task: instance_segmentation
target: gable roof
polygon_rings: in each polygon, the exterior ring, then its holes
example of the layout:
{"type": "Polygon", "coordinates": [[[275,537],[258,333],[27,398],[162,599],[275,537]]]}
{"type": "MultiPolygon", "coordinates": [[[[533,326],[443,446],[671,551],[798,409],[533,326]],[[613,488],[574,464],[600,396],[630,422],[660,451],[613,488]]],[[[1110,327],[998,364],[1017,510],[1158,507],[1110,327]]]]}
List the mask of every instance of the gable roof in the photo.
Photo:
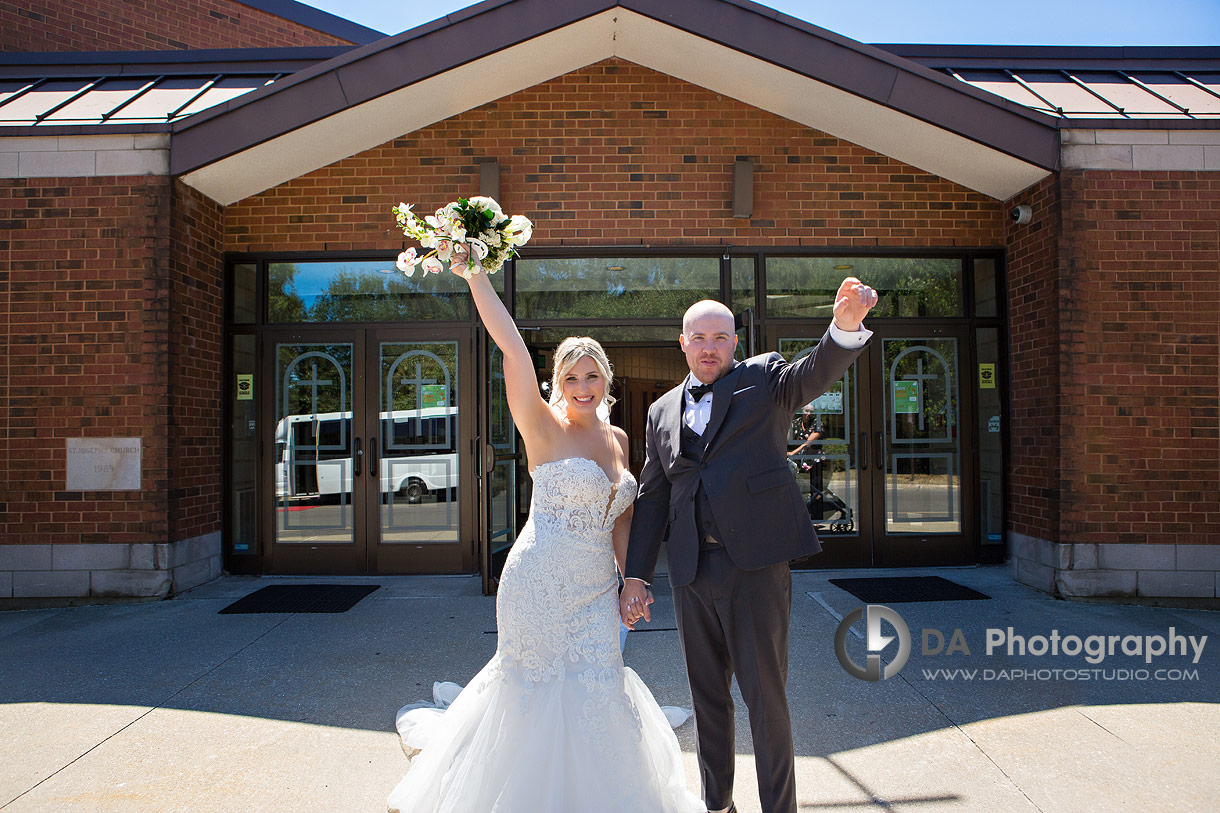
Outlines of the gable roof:
{"type": "Polygon", "coordinates": [[[1059,136],[1054,119],[880,48],[859,43],[746,0],[489,0],[453,15],[348,52],[172,125],[171,171],[218,202],[228,204],[466,110],[602,60],[615,56],[690,82],[889,156],[996,198],[1007,198],[1058,168],[1059,136]]]}

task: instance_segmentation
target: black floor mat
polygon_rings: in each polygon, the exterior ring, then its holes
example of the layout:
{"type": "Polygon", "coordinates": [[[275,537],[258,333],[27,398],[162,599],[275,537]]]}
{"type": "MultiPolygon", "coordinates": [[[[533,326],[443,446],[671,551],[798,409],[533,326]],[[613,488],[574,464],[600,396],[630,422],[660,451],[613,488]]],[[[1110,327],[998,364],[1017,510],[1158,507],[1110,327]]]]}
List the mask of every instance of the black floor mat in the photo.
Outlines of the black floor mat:
{"type": "Polygon", "coordinates": [[[258,590],[227,606],[218,612],[222,614],[288,613],[344,613],[369,594],[379,589],[380,585],[370,584],[305,584],[301,585],[273,585],[258,590]]]}
{"type": "Polygon", "coordinates": [[[908,577],[837,578],[828,580],[832,583],[867,603],[874,604],[966,600],[988,600],[990,596],[938,576],[908,577]]]}

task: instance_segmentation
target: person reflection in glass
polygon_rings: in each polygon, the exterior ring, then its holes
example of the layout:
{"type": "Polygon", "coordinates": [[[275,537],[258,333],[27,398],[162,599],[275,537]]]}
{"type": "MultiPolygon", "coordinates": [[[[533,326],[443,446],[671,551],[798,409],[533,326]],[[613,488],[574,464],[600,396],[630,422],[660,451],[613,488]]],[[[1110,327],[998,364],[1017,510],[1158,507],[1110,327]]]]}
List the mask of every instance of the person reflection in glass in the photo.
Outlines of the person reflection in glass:
{"type": "Polygon", "coordinates": [[[823,458],[820,452],[820,442],[823,436],[821,416],[814,412],[813,404],[806,404],[802,410],[802,414],[794,418],[791,435],[794,440],[800,441],[800,444],[788,452],[789,466],[793,471],[799,483],[802,474],[808,474],[809,483],[807,505],[811,518],[816,522],[823,518],[823,458]]]}

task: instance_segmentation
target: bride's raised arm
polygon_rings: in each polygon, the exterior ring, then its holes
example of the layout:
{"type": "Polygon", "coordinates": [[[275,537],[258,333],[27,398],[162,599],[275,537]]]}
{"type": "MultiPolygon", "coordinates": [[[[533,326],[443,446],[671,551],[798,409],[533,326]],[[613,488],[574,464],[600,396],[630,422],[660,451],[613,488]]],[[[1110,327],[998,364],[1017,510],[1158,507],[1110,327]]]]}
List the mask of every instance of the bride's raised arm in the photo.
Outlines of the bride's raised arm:
{"type": "Polygon", "coordinates": [[[539,393],[538,382],[530,354],[511,316],[495,291],[487,273],[472,274],[468,281],[475,305],[490,336],[502,352],[507,396],[509,408],[518,429],[526,443],[528,453],[531,446],[536,446],[554,430],[559,428],[555,414],[539,393]]]}

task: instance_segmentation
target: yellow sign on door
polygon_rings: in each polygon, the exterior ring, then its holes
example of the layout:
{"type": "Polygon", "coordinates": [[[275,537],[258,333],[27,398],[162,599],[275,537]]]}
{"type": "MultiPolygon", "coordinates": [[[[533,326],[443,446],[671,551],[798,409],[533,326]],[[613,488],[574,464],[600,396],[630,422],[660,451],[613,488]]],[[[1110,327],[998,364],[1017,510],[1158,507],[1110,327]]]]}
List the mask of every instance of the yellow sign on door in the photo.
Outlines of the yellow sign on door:
{"type": "Polygon", "coordinates": [[[996,389],[995,378],[995,363],[979,363],[979,389],[996,389]]]}
{"type": "Polygon", "coordinates": [[[253,374],[237,374],[236,400],[253,400],[253,374]]]}

